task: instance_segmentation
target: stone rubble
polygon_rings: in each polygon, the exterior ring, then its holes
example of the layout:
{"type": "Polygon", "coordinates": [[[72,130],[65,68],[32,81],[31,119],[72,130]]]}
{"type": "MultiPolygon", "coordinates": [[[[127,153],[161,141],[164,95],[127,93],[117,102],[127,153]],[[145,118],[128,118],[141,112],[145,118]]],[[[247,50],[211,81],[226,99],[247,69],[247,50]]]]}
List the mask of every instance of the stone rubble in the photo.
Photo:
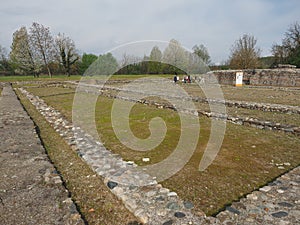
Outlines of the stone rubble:
{"type": "Polygon", "coordinates": [[[129,210],[131,210],[140,221],[146,224],[162,224],[166,225],[179,224],[249,224],[273,224],[277,225],[288,224],[300,224],[300,167],[296,168],[256,191],[255,191],[239,201],[233,203],[215,217],[195,217],[190,211],[193,207],[192,203],[182,202],[176,194],[156,183],[154,179],[143,173],[131,176],[138,171],[131,169],[137,166],[132,162],[130,163],[124,161],[115,155],[110,153],[101,143],[93,141],[92,137],[88,135],[78,127],[73,127],[72,124],[65,120],[59,112],[51,107],[47,106],[43,100],[31,94],[24,89],[20,89],[24,95],[28,98],[45,117],[49,122],[85,161],[102,177],[106,177],[104,180],[110,190],[121,199],[129,210]],[[151,184],[146,186],[140,187],[141,184],[151,184]]]}
{"type": "Polygon", "coordinates": [[[235,202],[224,211],[218,214],[217,217],[222,224],[239,224],[248,225],[257,224],[270,225],[268,224],[277,225],[287,224],[291,225],[300,224],[300,167],[297,167],[286,174],[280,177],[266,186],[259,189],[259,190],[247,195],[246,198],[241,199],[239,202],[235,202]]]}

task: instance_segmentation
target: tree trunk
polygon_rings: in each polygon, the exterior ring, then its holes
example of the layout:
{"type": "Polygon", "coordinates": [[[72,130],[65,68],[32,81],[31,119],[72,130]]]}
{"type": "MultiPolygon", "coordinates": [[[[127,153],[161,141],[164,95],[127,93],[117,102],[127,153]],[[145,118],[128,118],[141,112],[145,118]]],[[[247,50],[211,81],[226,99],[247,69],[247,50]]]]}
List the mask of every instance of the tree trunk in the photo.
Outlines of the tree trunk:
{"type": "Polygon", "coordinates": [[[49,64],[46,65],[49,77],[52,78],[52,74],[48,65],[49,64]]]}

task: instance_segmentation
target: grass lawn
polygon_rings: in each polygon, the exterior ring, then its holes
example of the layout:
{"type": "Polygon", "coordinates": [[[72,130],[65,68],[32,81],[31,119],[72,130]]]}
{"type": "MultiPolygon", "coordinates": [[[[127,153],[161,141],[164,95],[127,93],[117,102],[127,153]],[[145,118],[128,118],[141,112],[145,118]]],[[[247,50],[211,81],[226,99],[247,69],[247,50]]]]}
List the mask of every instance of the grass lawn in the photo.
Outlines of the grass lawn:
{"type": "Polygon", "coordinates": [[[17,93],[23,105],[38,127],[38,132],[43,142],[44,146],[51,161],[52,161],[62,177],[65,184],[68,189],[72,194],[72,198],[78,207],[86,222],[91,225],[120,224],[120,220],[124,224],[139,224],[133,222],[137,220],[125,207],[108,189],[104,184],[101,177],[95,174],[59,135],[49,124],[45,119],[35,108],[29,101],[29,100],[17,91],[17,93]]]}
{"type": "Polygon", "coordinates": [[[26,81],[57,81],[74,80],[80,80],[81,76],[77,75],[72,75],[69,77],[65,75],[53,75],[51,79],[48,75],[42,75],[38,78],[34,78],[33,75],[25,75],[23,76],[0,76],[0,82],[9,82],[26,81]]]}
{"type": "Polygon", "coordinates": [[[278,123],[287,125],[291,125],[295,126],[300,127],[300,114],[289,114],[278,112],[266,112],[258,110],[252,110],[241,108],[227,107],[227,113],[232,116],[236,116],[245,118],[248,117],[252,117],[262,121],[269,121],[274,123],[278,123]]]}
{"type": "MultiPolygon", "coordinates": [[[[300,141],[298,137],[278,132],[266,131],[244,126],[234,125],[228,122],[224,141],[221,149],[217,157],[211,166],[203,172],[198,171],[199,164],[209,138],[210,130],[210,119],[200,117],[200,122],[201,128],[198,145],[191,159],[182,170],[172,177],[161,183],[166,187],[177,192],[182,199],[192,201],[195,206],[195,214],[199,213],[201,210],[210,215],[215,214],[226,205],[252,191],[264,185],[280,175],[300,164],[300,153],[299,151],[300,141]],[[290,163],[290,166],[285,166],[285,169],[279,169],[275,164],[290,163]]],[[[180,135],[180,125],[177,113],[171,110],[163,109],[158,109],[154,107],[136,104],[131,112],[130,119],[131,128],[136,137],[145,138],[149,135],[148,125],[151,118],[158,116],[162,117],[166,122],[168,129],[166,137],[162,143],[156,148],[147,152],[139,152],[129,149],[121,143],[116,137],[112,128],[110,116],[113,99],[99,96],[96,109],[97,127],[102,141],[108,149],[115,153],[119,154],[126,160],[131,160],[140,165],[145,165],[146,163],[142,161],[142,157],[150,157],[150,163],[159,162],[170,154],[176,146],[180,135]]],[[[29,91],[39,96],[43,99],[50,105],[59,110],[70,120],[72,115],[73,90],[69,89],[49,87],[50,88],[28,88],[29,91]]]]}
{"type": "MultiPolygon", "coordinates": [[[[300,89],[294,88],[288,88],[270,87],[272,88],[264,87],[253,87],[249,86],[237,87],[226,85],[221,86],[224,96],[225,100],[245,101],[250,102],[265,103],[280,104],[287,105],[300,106],[300,89]]],[[[193,83],[188,85],[182,85],[186,87],[186,91],[193,96],[205,97],[200,89],[198,85],[193,83]]]]}

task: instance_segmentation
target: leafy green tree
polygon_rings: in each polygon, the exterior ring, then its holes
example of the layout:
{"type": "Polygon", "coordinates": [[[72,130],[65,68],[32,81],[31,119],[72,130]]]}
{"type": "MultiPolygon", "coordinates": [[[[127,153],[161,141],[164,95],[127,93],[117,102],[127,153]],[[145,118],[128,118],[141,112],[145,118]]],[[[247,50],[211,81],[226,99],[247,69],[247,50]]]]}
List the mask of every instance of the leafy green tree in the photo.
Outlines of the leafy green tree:
{"type": "Polygon", "coordinates": [[[162,63],[161,65],[162,57],[162,53],[159,48],[158,46],[154,46],[152,50],[151,51],[148,64],[148,69],[150,74],[155,73],[153,74],[157,74],[161,73],[162,63]]]}
{"type": "Polygon", "coordinates": [[[79,67],[79,72],[80,74],[84,74],[85,72],[92,63],[98,59],[97,55],[84,53],[81,59],[81,61],[79,67]]]}
{"type": "Polygon", "coordinates": [[[100,75],[112,75],[118,72],[119,67],[118,63],[116,59],[112,54],[113,53],[109,53],[101,55],[95,61],[91,63],[91,64],[86,70],[84,73],[89,76],[100,75]]]}
{"type": "Polygon", "coordinates": [[[21,28],[13,33],[13,41],[11,47],[10,57],[11,65],[15,72],[18,73],[24,74],[25,73],[30,74],[34,74],[34,76],[38,76],[38,75],[42,68],[42,62],[39,57],[33,49],[26,27],[21,27],[21,28]]]}
{"type": "Polygon", "coordinates": [[[230,67],[234,69],[253,69],[258,67],[259,65],[259,59],[261,50],[257,47],[257,39],[253,36],[246,34],[242,36],[242,37],[235,41],[234,45],[232,46],[231,53],[229,61],[230,61],[230,67]]]}
{"type": "Polygon", "coordinates": [[[150,55],[149,60],[157,61],[161,61],[162,59],[162,53],[159,48],[158,46],[154,46],[151,51],[150,55]]]}
{"type": "Polygon", "coordinates": [[[196,45],[192,48],[194,52],[194,54],[196,54],[199,58],[203,60],[204,63],[208,65],[209,64],[211,63],[211,58],[207,49],[203,44],[199,45],[196,45]]]}
{"type": "Polygon", "coordinates": [[[55,40],[55,44],[56,48],[58,61],[63,67],[66,75],[70,76],[70,73],[72,65],[74,65],[80,58],[77,52],[74,41],[68,37],[67,37],[63,34],[61,34],[59,33],[55,40]]]}
{"type": "Polygon", "coordinates": [[[188,68],[189,56],[186,51],[177,40],[173,39],[169,42],[169,44],[164,51],[162,59],[162,62],[165,63],[164,68],[164,72],[166,72],[166,70],[171,73],[179,73],[183,72],[181,70],[187,71],[188,68]]]}
{"type": "Polygon", "coordinates": [[[293,65],[296,65],[299,69],[300,65],[300,47],[298,47],[294,49],[289,58],[289,63],[293,65]]]}
{"type": "Polygon", "coordinates": [[[7,50],[3,47],[0,44],[0,72],[2,73],[6,73],[6,74],[11,72],[10,70],[10,66],[9,64],[7,50]]]}

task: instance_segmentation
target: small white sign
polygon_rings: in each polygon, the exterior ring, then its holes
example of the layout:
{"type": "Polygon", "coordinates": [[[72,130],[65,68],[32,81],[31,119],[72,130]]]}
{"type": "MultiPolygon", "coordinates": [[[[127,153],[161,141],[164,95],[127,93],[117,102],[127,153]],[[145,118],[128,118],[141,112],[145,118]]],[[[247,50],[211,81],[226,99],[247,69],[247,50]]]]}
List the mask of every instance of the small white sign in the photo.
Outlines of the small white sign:
{"type": "Polygon", "coordinates": [[[243,72],[236,72],[236,86],[242,86],[243,84],[243,72]]]}

